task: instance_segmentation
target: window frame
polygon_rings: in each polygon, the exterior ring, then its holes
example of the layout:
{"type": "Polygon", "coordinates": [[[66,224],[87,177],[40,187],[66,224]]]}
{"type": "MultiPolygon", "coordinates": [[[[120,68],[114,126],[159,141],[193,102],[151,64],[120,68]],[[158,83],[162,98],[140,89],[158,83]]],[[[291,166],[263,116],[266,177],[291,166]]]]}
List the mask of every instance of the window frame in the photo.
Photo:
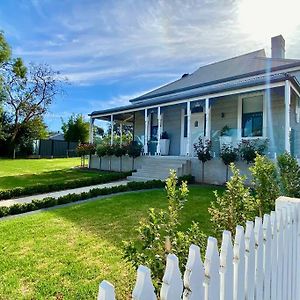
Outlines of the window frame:
{"type": "Polygon", "coordinates": [[[265,139],[267,134],[266,125],[267,120],[266,119],[267,116],[266,111],[267,111],[266,102],[265,91],[260,91],[262,92],[246,93],[238,96],[238,108],[237,129],[237,134],[238,134],[237,138],[240,140],[249,139],[249,140],[254,139],[265,139]],[[254,96],[262,96],[263,105],[262,118],[262,136],[244,137],[242,136],[243,128],[243,99],[252,97],[256,97],[254,96]]]}

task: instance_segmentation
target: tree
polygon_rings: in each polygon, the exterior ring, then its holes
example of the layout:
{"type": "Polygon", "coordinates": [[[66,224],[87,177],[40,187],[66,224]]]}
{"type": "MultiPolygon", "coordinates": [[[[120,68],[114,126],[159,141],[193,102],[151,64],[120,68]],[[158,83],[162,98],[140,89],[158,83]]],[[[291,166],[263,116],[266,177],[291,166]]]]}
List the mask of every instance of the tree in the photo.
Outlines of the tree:
{"type": "Polygon", "coordinates": [[[3,69],[2,74],[3,92],[0,96],[3,101],[4,106],[12,117],[11,130],[8,138],[13,150],[13,158],[15,158],[16,149],[19,145],[18,137],[25,125],[25,127],[34,119],[43,117],[47,112],[51,103],[57,94],[61,92],[61,85],[64,80],[58,76],[59,73],[54,71],[47,65],[41,65],[30,64],[29,68],[27,69],[20,58],[17,58],[7,63],[3,69]]]}
{"type": "Polygon", "coordinates": [[[150,208],[146,218],[140,221],[139,227],[137,229],[138,237],[128,242],[124,242],[124,258],[133,264],[136,268],[140,265],[144,265],[150,268],[153,281],[158,293],[161,284],[165,266],[167,254],[174,253],[178,257],[181,270],[185,269],[190,244],[193,243],[200,246],[201,249],[205,249],[206,240],[206,236],[200,229],[199,223],[193,222],[189,228],[183,231],[179,230],[180,222],[180,214],[185,204],[188,200],[188,196],[189,190],[186,182],[183,182],[178,189],[178,181],[174,169],[166,181],[166,188],[168,205],[166,209],[159,209],[150,208]]]}
{"type": "Polygon", "coordinates": [[[211,219],[216,235],[220,236],[223,230],[228,230],[234,232],[237,225],[241,225],[244,226],[247,220],[251,220],[255,217],[256,211],[256,205],[255,198],[252,196],[250,188],[245,185],[246,176],[241,176],[239,171],[232,162],[230,167],[233,174],[229,181],[227,181],[226,186],[226,190],[222,194],[218,194],[215,190],[215,195],[216,199],[212,201],[211,205],[208,209],[211,216],[211,219]]]}
{"type": "Polygon", "coordinates": [[[204,139],[200,137],[198,141],[198,142],[193,145],[196,152],[198,158],[202,163],[202,182],[204,182],[204,166],[206,162],[212,159],[211,151],[212,145],[212,144],[211,140],[207,139],[204,139]]]}
{"type": "Polygon", "coordinates": [[[220,154],[220,156],[222,160],[226,167],[226,183],[228,180],[228,173],[229,165],[232,163],[236,162],[238,159],[238,149],[237,149],[230,145],[224,144],[221,149],[220,154]]]}
{"type": "Polygon", "coordinates": [[[9,44],[7,43],[5,38],[3,32],[0,31],[0,70],[6,62],[8,62],[11,56],[11,50],[9,44]]]}
{"type": "Polygon", "coordinates": [[[280,180],[281,182],[281,186],[282,192],[284,196],[300,198],[300,167],[298,163],[296,158],[295,158],[290,154],[286,152],[280,155],[279,155],[277,159],[278,163],[280,180]]]}
{"type": "Polygon", "coordinates": [[[275,200],[279,197],[280,193],[279,182],[276,166],[271,160],[264,156],[257,154],[253,165],[249,169],[252,175],[252,184],[256,201],[258,212],[260,217],[263,217],[264,214],[268,214],[275,209],[275,200]]]}
{"type": "Polygon", "coordinates": [[[70,142],[74,142],[87,143],[89,139],[89,122],[86,122],[81,114],[76,115],[74,114],[69,117],[69,118],[67,122],[62,121],[62,127],[61,127],[63,131],[65,140],[70,142]]]}

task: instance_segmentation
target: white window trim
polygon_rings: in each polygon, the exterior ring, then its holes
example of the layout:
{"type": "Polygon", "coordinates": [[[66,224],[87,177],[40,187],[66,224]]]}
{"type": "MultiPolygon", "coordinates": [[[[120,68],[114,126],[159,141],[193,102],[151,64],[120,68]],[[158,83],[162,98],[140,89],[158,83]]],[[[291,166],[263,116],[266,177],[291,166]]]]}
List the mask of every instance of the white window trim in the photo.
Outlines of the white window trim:
{"type": "Polygon", "coordinates": [[[262,139],[266,139],[267,137],[267,127],[266,129],[267,121],[267,106],[265,92],[263,91],[261,92],[250,93],[239,95],[238,98],[238,107],[237,126],[237,139],[240,140],[262,139]],[[262,136],[252,137],[242,137],[242,102],[243,98],[254,97],[256,96],[262,96],[263,98],[263,134],[262,136]]]}
{"type": "Polygon", "coordinates": [[[296,98],[295,105],[296,122],[297,123],[299,123],[300,121],[300,97],[297,96],[296,98]]]}

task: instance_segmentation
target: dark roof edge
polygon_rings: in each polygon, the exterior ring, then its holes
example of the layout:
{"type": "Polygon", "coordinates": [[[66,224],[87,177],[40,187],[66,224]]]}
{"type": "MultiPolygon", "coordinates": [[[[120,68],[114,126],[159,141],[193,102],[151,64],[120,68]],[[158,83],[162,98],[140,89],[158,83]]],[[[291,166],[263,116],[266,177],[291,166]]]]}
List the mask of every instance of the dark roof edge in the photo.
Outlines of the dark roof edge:
{"type": "MultiPolygon", "coordinates": [[[[266,72],[265,68],[264,70],[246,73],[245,74],[229,77],[201,84],[198,84],[187,87],[174,90],[171,92],[162,92],[152,96],[141,96],[130,100],[131,103],[135,103],[135,102],[144,100],[151,99],[166,95],[184,91],[211,85],[218,84],[223,82],[230,81],[243,78],[246,77],[258,75],[262,74],[266,72]]],[[[297,63],[286,64],[288,65],[274,67],[269,70],[268,72],[278,71],[279,70],[300,66],[300,62],[295,62],[297,63]]]]}

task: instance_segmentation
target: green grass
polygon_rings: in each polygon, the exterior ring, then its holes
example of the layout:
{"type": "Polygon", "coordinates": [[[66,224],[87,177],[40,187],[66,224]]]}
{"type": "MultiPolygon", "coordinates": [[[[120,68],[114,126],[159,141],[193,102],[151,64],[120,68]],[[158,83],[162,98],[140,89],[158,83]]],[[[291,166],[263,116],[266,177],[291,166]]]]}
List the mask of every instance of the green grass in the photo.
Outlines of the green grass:
{"type": "MultiPolygon", "coordinates": [[[[0,222],[0,299],[95,299],[98,291],[98,283],[106,278],[116,286],[117,294],[117,299],[128,299],[135,279],[135,270],[122,259],[122,240],[126,240],[136,237],[135,227],[141,218],[146,216],[149,207],[165,208],[167,203],[164,190],[147,191],[117,195],[104,199],[49,211],[0,222]]],[[[210,202],[213,198],[214,187],[200,186],[191,186],[189,200],[186,204],[182,216],[182,228],[186,228],[194,220],[199,222],[203,231],[210,234],[211,228],[207,211],[210,202]]]]}
{"type": "MultiPolygon", "coordinates": [[[[84,179],[99,176],[99,172],[86,171],[72,168],[80,165],[80,158],[65,158],[61,159],[18,159],[14,160],[4,159],[0,159],[0,190],[4,190],[19,187],[26,187],[47,184],[54,184],[61,183],[78,179],[84,179]]],[[[109,172],[101,172],[102,175],[109,172]]]]}

